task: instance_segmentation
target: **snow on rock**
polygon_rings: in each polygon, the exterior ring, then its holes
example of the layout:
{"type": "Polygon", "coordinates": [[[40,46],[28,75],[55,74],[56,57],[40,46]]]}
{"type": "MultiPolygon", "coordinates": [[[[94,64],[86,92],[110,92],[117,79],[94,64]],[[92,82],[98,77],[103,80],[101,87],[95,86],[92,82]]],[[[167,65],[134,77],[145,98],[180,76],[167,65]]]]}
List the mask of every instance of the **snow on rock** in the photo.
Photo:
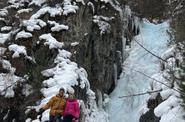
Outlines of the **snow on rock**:
{"type": "Polygon", "coordinates": [[[83,4],[84,6],[85,4],[84,0],[76,0],[76,2],[79,2],[83,4]]]}
{"type": "Polygon", "coordinates": [[[10,38],[10,34],[9,33],[7,34],[0,33],[0,44],[3,44],[10,38]]]}
{"type": "Polygon", "coordinates": [[[0,21],[5,21],[5,19],[0,17],[0,21]]]}
{"type": "Polygon", "coordinates": [[[30,13],[28,12],[32,11],[34,10],[32,8],[28,8],[26,9],[22,9],[17,11],[18,14],[25,13],[23,12],[30,13]]]}
{"type": "Polygon", "coordinates": [[[93,22],[97,24],[99,28],[100,32],[101,35],[106,33],[110,33],[111,27],[111,25],[106,21],[109,21],[113,19],[114,18],[110,18],[101,16],[93,16],[93,22]]]}
{"type": "Polygon", "coordinates": [[[14,52],[14,55],[13,53],[12,58],[15,58],[20,57],[20,54],[25,54],[23,55],[27,56],[26,47],[17,45],[18,44],[13,44],[8,47],[9,50],[14,52]]]}
{"type": "Polygon", "coordinates": [[[71,13],[76,13],[76,11],[80,8],[76,5],[71,3],[71,0],[64,0],[63,5],[64,5],[63,8],[63,15],[67,15],[66,16],[71,13]]]}
{"type": "Polygon", "coordinates": [[[7,7],[10,8],[16,8],[23,7],[24,6],[24,2],[28,1],[26,0],[8,0],[8,3],[11,5],[7,7]]]}
{"type": "Polygon", "coordinates": [[[0,9],[0,16],[6,16],[8,13],[9,12],[5,9],[0,9]]]}
{"type": "Polygon", "coordinates": [[[28,38],[32,37],[32,34],[28,32],[25,32],[24,30],[18,33],[17,34],[15,38],[15,40],[17,40],[23,38],[28,38]]]}
{"type": "Polygon", "coordinates": [[[168,89],[161,91],[160,94],[163,100],[165,100],[171,96],[174,92],[172,89],[168,89]]]}
{"type": "Polygon", "coordinates": [[[78,81],[77,80],[78,76],[77,72],[78,68],[76,63],[72,62],[68,59],[70,56],[72,54],[64,50],[59,50],[59,53],[55,60],[55,63],[57,63],[57,66],[51,69],[47,70],[43,71],[42,73],[43,75],[47,74],[47,77],[51,72],[52,69],[52,72],[53,78],[51,78],[47,80],[46,79],[43,83],[48,86],[51,87],[57,84],[59,85],[57,86],[66,86],[66,88],[70,87],[71,86],[78,85],[78,81]]]}
{"type": "Polygon", "coordinates": [[[33,91],[32,88],[32,86],[28,84],[27,84],[23,86],[22,93],[26,96],[30,95],[33,91]]]}
{"type": "Polygon", "coordinates": [[[94,15],[95,12],[95,8],[93,3],[92,2],[88,2],[87,5],[91,7],[94,15]]]}
{"type": "Polygon", "coordinates": [[[74,46],[79,45],[79,42],[75,42],[71,43],[71,46],[74,46]]]}
{"type": "Polygon", "coordinates": [[[167,113],[162,116],[160,122],[185,122],[183,115],[184,117],[184,108],[183,110],[182,106],[178,105],[178,106],[171,108],[171,110],[167,113]]]}
{"type": "Polygon", "coordinates": [[[1,31],[9,31],[13,28],[10,26],[5,26],[1,28],[1,31]]]}
{"type": "Polygon", "coordinates": [[[55,26],[51,28],[51,31],[54,32],[58,32],[62,30],[68,30],[70,28],[68,26],[61,24],[57,23],[54,21],[49,21],[47,22],[51,25],[53,25],[55,26]]]}
{"type": "Polygon", "coordinates": [[[146,104],[140,108],[140,115],[142,115],[149,111],[149,107],[148,109],[147,104],[146,104]]]}
{"type": "Polygon", "coordinates": [[[44,34],[39,37],[40,40],[42,40],[42,39],[47,41],[43,44],[45,45],[49,45],[49,49],[56,48],[62,48],[64,44],[60,42],[58,42],[49,32],[48,34],[44,34]]]}
{"type": "Polygon", "coordinates": [[[179,105],[179,99],[178,99],[174,96],[170,96],[169,98],[157,106],[154,110],[154,112],[157,117],[160,117],[169,112],[169,110],[179,105]]]}
{"type": "Polygon", "coordinates": [[[40,30],[42,26],[43,27],[47,25],[43,20],[39,19],[41,16],[47,14],[45,13],[50,13],[48,14],[52,17],[58,16],[56,15],[61,15],[63,10],[62,9],[60,6],[52,7],[47,6],[45,7],[44,7],[40,9],[34,14],[31,16],[29,20],[24,20],[23,22],[23,26],[27,27],[27,30],[32,32],[34,30],[40,30]]]}
{"type": "Polygon", "coordinates": [[[115,17],[107,17],[99,15],[99,16],[96,15],[92,17],[97,20],[107,21],[105,22],[107,22],[111,21],[115,19],[115,17]]]}
{"type": "Polygon", "coordinates": [[[183,117],[184,115],[182,114],[184,111],[181,105],[182,101],[180,98],[180,93],[177,91],[180,91],[178,86],[176,82],[177,81],[171,81],[166,79],[172,79],[170,78],[174,76],[172,76],[171,71],[173,71],[175,76],[178,77],[179,74],[179,70],[177,66],[176,65],[176,57],[175,52],[177,52],[179,51],[176,51],[176,47],[173,45],[172,45],[163,53],[161,57],[165,60],[167,61],[165,62],[161,62],[164,64],[164,68],[162,72],[160,77],[165,77],[165,79],[161,81],[165,81],[162,83],[164,83],[170,87],[161,88],[164,90],[159,93],[164,101],[157,106],[154,110],[155,115],[161,118],[160,121],[161,122],[183,122],[185,121],[183,117]],[[172,87],[173,85],[173,89],[172,87]]]}
{"type": "Polygon", "coordinates": [[[28,118],[28,120],[27,118],[25,122],[34,122],[30,120],[32,119],[30,118],[28,118]]]}
{"type": "Polygon", "coordinates": [[[23,81],[23,79],[11,73],[7,74],[1,73],[0,76],[0,82],[1,80],[0,85],[0,94],[6,97],[11,98],[9,97],[14,97],[14,93],[15,94],[13,90],[14,86],[15,86],[17,81],[23,81]]]}
{"type": "Polygon", "coordinates": [[[106,3],[110,2],[110,0],[100,0],[101,2],[105,2],[106,3]]]}
{"type": "Polygon", "coordinates": [[[4,69],[11,70],[11,65],[9,61],[5,60],[0,60],[0,61],[2,64],[2,66],[4,69]]]}
{"type": "Polygon", "coordinates": [[[31,19],[29,20],[24,20],[23,23],[23,27],[24,25],[27,29],[27,30],[32,32],[32,31],[36,30],[40,30],[42,26],[43,27],[47,25],[43,20],[39,19],[31,19]]]}
{"type": "Polygon", "coordinates": [[[43,15],[47,13],[49,13],[51,17],[55,17],[57,15],[61,15],[63,10],[62,9],[61,7],[51,7],[47,6],[47,7],[42,8],[38,10],[35,14],[32,15],[30,19],[37,19],[41,17],[43,15]]]}
{"type": "Polygon", "coordinates": [[[34,5],[40,6],[48,0],[32,0],[29,5],[36,4],[34,5]]]}

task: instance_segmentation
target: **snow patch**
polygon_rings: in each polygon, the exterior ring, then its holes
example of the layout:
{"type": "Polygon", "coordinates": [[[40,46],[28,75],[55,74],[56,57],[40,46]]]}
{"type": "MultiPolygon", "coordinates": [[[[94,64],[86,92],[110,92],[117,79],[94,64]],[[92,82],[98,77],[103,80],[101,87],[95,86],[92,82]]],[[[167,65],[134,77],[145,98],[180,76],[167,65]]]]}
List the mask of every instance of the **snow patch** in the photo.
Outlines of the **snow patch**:
{"type": "Polygon", "coordinates": [[[79,42],[75,42],[71,43],[71,46],[75,46],[79,45],[79,42]]]}
{"type": "Polygon", "coordinates": [[[109,3],[111,1],[109,0],[99,0],[102,2],[109,3]]]}
{"type": "Polygon", "coordinates": [[[24,20],[23,23],[23,27],[24,25],[27,29],[27,30],[31,32],[35,30],[40,30],[42,26],[43,27],[47,25],[43,20],[39,19],[31,19],[29,20],[24,20]]]}
{"type": "Polygon", "coordinates": [[[6,9],[0,9],[0,16],[7,16],[8,12],[6,9]]]}
{"type": "Polygon", "coordinates": [[[41,17],[41,16],[47,14],[45,13],[49,13],[51,17],[54,17],[58,15],[61,15],[63,10],[62,9],[61,7],[51,7],[47,6],[47,7],[42,8],[39,10],[38,10],[36,14],[32,15],[30,19],[37,19],[41,17]]]}
{"type": "Polygon", "coordinates": [[[170,96],[169,98],[157,106],[154,110],[155,115],[158,117],[160,117],[169,112],[169,110],[179,105],[179,100],[174,96],[170,96]]]}
{"type": "Polygon", "coordinates": [[[32,0],[29,5],[36,4],[34,5],[40,6],[47,1],[45,0],[32,0]]]}
{"type": "Polygon", "coordinates": [[[87,5],[91,7],[94,15],[95,12],[95,8],[93,3],[92,2],[88,2],[87,5]]]}
{"type": "Polygon", "coordinates": [[[60,42],[58,42],[49,32],[48,34],[44,34],[39,37],[40,40],[42,40],[42,39],[47,41],[43,44],[45,45],[49,45],[49,49],[56,48],[62,48],[64,44],[60,42]]]}
{"type": "Polygon", "coordinates": [[[20,32],[16,35],[15,40],[17,40],[23,38],[28,38],[32,37],[32,34],[28,32],[25,32],[24,30],[20,32]]]}
{"type": "Polygon", "coordinates": [[[67,15],[66,16],[71,13],[76,13],[76,11],[80,8],[76,5],[71,3],[71,0],[64,0],[63,5],[64,5],[63,8],[63,15],[67,15]]]}
{"type": "Polygon", "coordinates": [[[22,9],[17,11],[18,14],[25,13],[23,12],[30,13],[28,12],[32,11],[34,10],[31,8],[27,8],[29,9],[22,9]]]}
{"type": "Polygon", "coordinates": [[[12,70],[11,67],[12,69],[10,62],[6,60],[1,60],[0,62],[2,63],[2,67],[5,69],[6,69],[10,71],[12,70]]]}
{"type": "Polygon", "coordinates": [[[109,18],[109,17],[98,16],[96,15],[94,16],[93,17],[93,22],[97,24],[99,28],[101,36],[102,35],[106,33],[110,33],[111,29],[111,25],[106,21],[109,21],[115,18],[113,17],[109,18]]]}
{"type": "Polygon", "coordinates": [[[27,56],[26,47],[17,45],[18,44],[13,44],[8,47],[9,50],[14,52],[14,55],[13,53],[12,58],[15,58],[20,57],[20,54],[25,54],[23,55],[27,56]]]}
{"type": "Polygon", "coordinates": [[[10,38],[10,34],[9,33],[7,34],[0,33],[0,44],[3,44],[10,38]]]}
{"type": "Polygon", "coordinates": [[[68,30],[70,28],[68,26],[61,24],[57,23],[54,21],[49,21],[47,22],[51,25],[53,25],[55,26],[51,28],[51,31],[54,32],[58,32],[62,30],[68,30]]]}
{"type": "Polygon", "coordinates": [[[0,85],[0,94],[8,98],[14,97],[15,94],[13,89],[17,82],[18,81],[23,81],[23,79],[19,77],[14,75],[14,74],[11,73],[7,74],[1,73],[0,76],[0,82],[1,80],[0,85]]]}
{"type": "Polygon", "coordinates": [[[85,4],[84,0],[76,0],[76,2],[79,2],[83,4],[84,6],[85,4]]]}
{"type": "Polygon", "coordinates": [[[39,9],[36,13],[31,16],[30,20],[24,20],[23,22],[23,26],[27,27],[28,32],[29,31],[38,30],[42,29],[40,28],[43,27],[47,25],[43,20],[39,19],[41,16],[47,14],[45,13],[50,13],[48,14],[52,17],[58,16],[56,15],[61,15],[63,10],[62,9],[62,8],[58,6],[56,7],[52,7],[46,6],[46,7],[39,9]]]}
{"type": "Polygon", "coordinates": [[[5,26],[1,28],[1,31],[9,31],[13,28],[10,26],[5,26]]]}

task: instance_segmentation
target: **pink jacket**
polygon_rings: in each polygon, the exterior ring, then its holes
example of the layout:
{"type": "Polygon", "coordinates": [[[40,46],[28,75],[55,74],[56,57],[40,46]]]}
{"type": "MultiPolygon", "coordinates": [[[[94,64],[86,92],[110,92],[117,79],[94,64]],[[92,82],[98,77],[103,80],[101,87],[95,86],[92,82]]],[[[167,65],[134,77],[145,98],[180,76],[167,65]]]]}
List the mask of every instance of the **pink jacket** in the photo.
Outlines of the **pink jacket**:
{"type": "Polygon", "coordinates": [[[70,114],[71,116],[72,114],[75,118],[79,118],[80,112],[79,104],[77,100],[72,100],[68,99],[66,103],[66,106],[65,107],[63,116],[65,117],[65,116],[70,114]]]}

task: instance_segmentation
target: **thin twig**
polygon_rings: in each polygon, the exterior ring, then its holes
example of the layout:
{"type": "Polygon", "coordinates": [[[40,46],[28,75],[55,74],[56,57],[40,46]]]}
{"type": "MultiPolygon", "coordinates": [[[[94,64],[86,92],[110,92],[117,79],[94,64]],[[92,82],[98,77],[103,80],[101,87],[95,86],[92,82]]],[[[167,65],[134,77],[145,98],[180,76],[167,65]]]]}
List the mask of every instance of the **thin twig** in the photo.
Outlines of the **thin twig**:
{"type": "Polygon", "coordinates": [[[122,96],[118,97],[121,98],[127,97],[138,96],[148,94],[149,94],[162,91],[163,90],[156,90],[154,91],[149,91],[141,93],[134,94],[122,96]]]}

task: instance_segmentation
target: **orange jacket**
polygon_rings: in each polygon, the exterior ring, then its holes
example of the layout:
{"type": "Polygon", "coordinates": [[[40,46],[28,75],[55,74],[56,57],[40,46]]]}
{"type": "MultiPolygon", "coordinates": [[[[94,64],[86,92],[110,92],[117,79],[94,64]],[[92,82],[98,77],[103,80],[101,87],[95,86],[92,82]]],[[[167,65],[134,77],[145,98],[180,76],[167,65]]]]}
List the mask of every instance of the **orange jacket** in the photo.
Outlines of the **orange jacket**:
{"type": "Polygon", "coordinates": [[[51,108],[50,113],[50,115],[56,116],[54,115],[61,114],[62,115],[64,110],[66,101],[64,97],[59,97],[61,96],[57,95],[53,97],[49,100],[49,102],[42,108],[45,110],[51,108]]]}

